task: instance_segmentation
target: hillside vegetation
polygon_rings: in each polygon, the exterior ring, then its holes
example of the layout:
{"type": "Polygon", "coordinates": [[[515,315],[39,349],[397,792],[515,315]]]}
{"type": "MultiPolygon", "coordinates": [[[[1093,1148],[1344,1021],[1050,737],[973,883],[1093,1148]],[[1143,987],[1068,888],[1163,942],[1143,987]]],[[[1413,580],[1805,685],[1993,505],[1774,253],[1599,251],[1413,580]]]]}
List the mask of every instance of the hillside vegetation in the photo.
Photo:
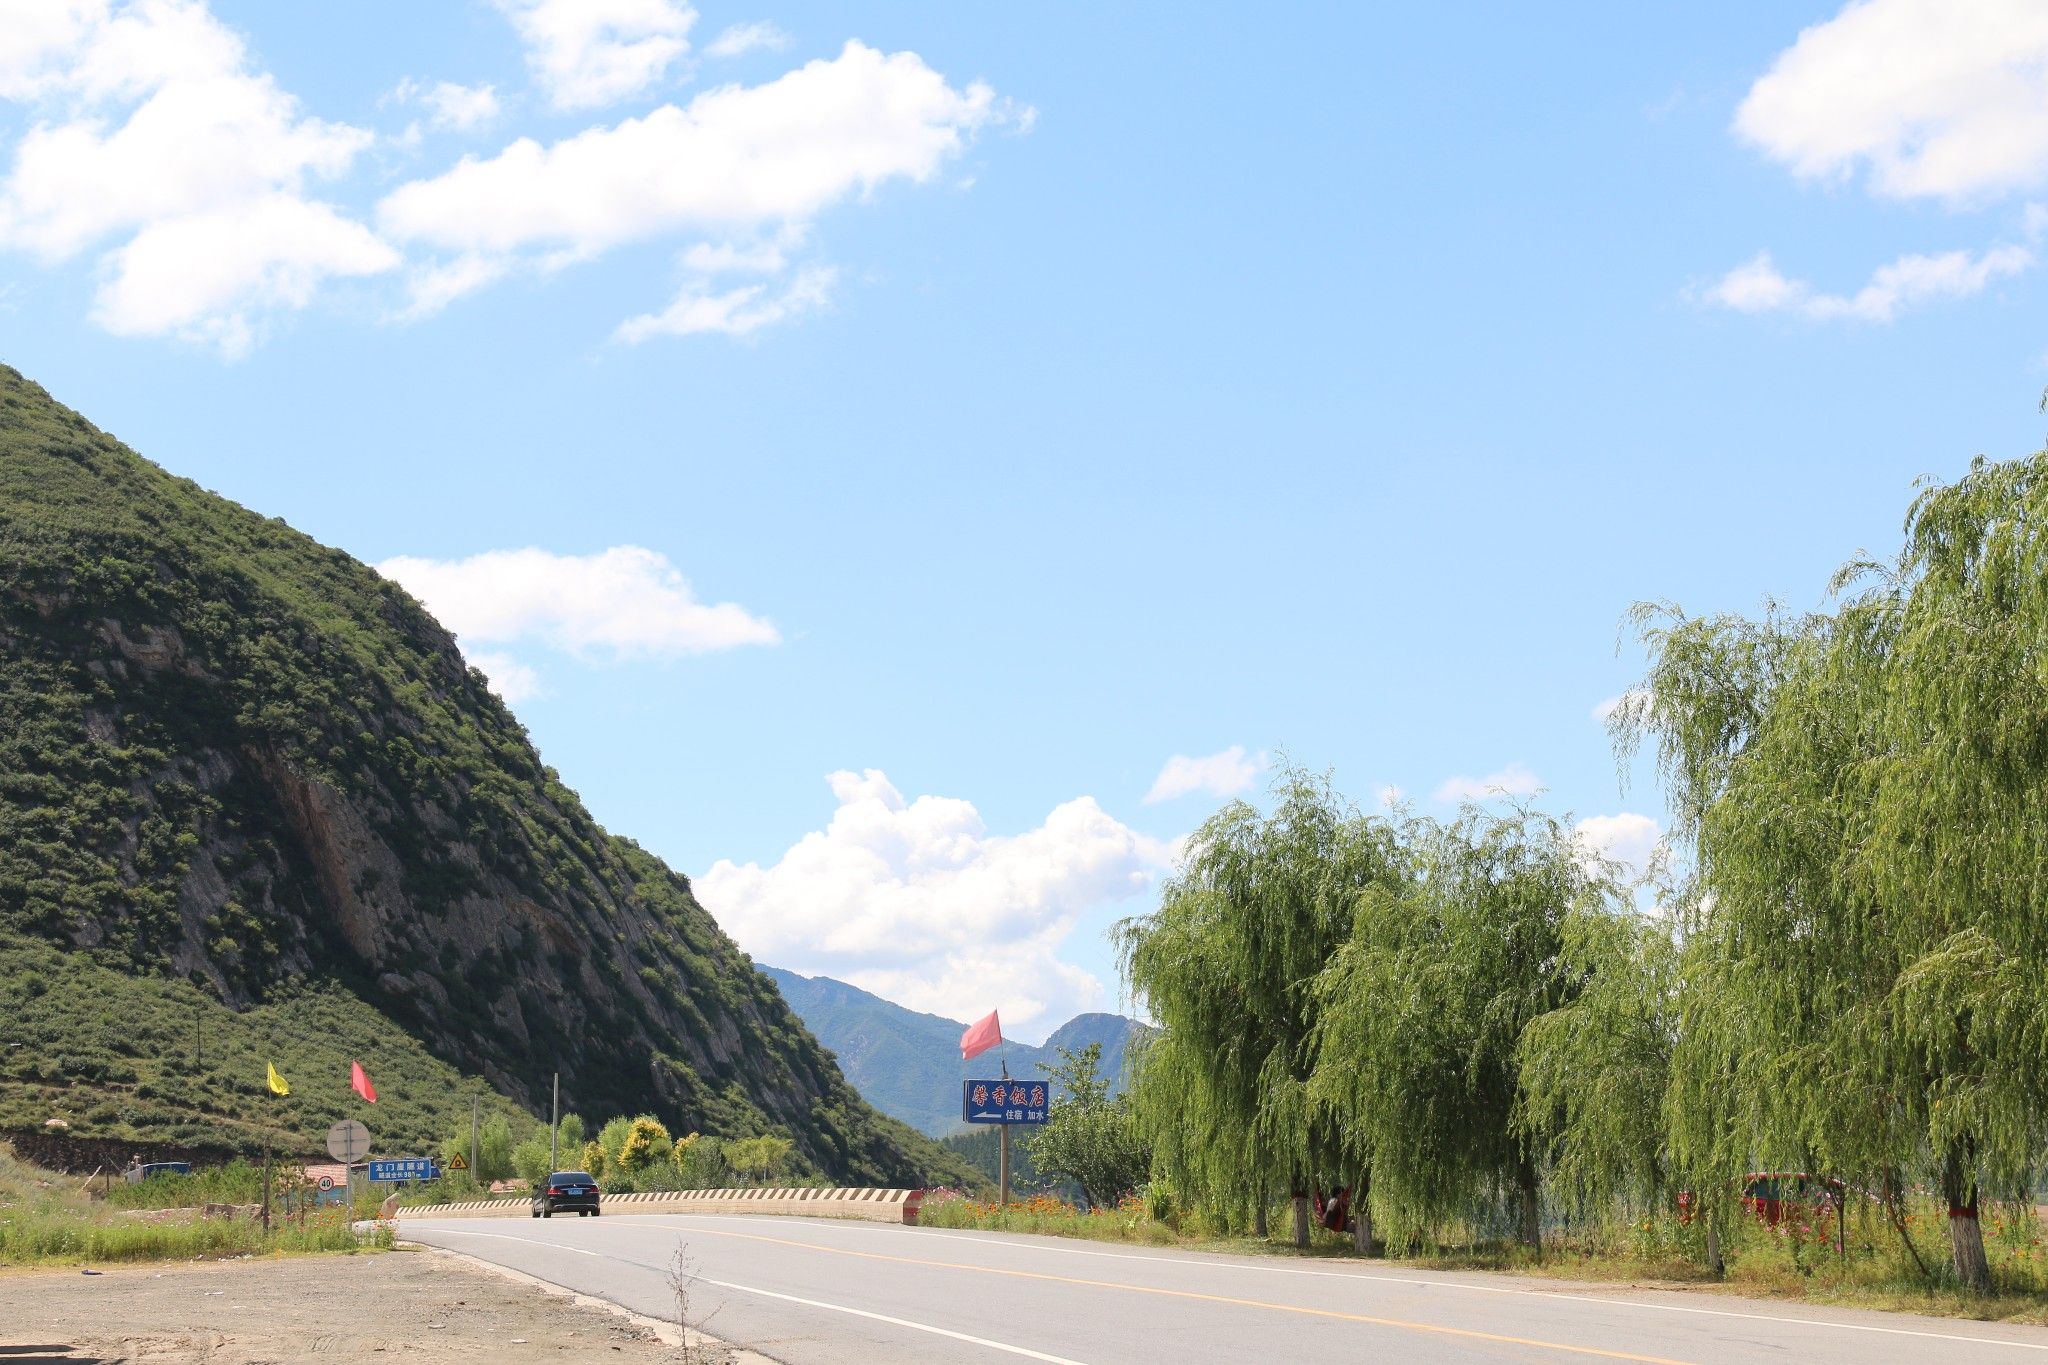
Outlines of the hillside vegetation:
{"type": "MultiPolygon", "coordinates": [[[[694,900],[688,881],[634,844],[601,830],[439,625],[404,591],[358,561],[156,468],[13,371],[0,366],[0,940],[64,951],[62,962],[10,956],[1,966],[12,998],[24,997],[41,972],[58,999],[0,1030],[0,1113],[27,1121],[64,1106],[87,1132],[212,1135],[245,1142],[269,1117],[241,1067],[265,1047],[324,1087],[337,1059],[357,1054],[426,1132],[444,1093],[461,1103],[477,1081],[535,1112],[559,1066],[565,1104],[591,1116],[652,1111],[683,1132],[791,1134],[800,1165],[837,1179],[902,1184],[960,1169],[949,1155],[868,1109],[763,978],[694,900]],[[214,1003],[223,1034],[247,1046],[179,1079],[195,999],[214,1003]],[[106,987],[107,1021],[54,1041],[39,1032],[98,980],[93,969],[151,988],[106,987]],[[286,1028],[325,1012],[332,1034],[286,1028]]],[[[300,1120],[315,1123],[316,1088],[300,1120]]]]}

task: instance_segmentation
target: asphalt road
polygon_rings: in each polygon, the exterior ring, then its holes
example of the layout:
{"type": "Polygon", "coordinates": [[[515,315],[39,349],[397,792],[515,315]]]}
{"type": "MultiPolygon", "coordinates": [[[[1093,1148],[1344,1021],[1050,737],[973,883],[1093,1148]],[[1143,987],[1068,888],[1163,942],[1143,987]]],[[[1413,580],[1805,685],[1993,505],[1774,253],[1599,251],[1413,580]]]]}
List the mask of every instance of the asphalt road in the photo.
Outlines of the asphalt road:
{"type": "Polygon", "coordinates": [[[1697,1365],[1752,1361],[1897,1365],[2048,1362],[2048,1331],[1673,1292],[1613,1292],[1558,1282],[1347,1263],[1185,1253],[1054,1239],[838,1221],[714,1215],[635,1215],[592,1219],[405,1220],[406,1238],[447,1247],[667,1320],[677,1316],[671,1276],[679,1254],[688,1272],[688,1319],[712,1335],[792,1365],[1038,1361],[1061,1365],[1165,1365],[1178,1362],[1259,1363],[1631,1361],[1697,1365]]]}

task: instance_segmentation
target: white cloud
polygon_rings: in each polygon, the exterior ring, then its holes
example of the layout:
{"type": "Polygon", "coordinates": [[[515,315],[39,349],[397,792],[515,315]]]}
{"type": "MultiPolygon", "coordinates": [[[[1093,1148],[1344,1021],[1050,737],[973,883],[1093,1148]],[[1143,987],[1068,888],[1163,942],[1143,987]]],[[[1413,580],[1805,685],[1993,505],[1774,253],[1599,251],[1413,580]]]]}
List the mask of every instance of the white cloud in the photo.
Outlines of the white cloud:
{"type": "Polygon", "coordinates": [[[415,319],[436,313],[458,298],[496,281],[509,271],[509,263],[501,258],[465,254],[448,260],[414,269],[408,275],[406,284],[408,304],[398,315],[406,319],[415,319]]]}
{"type": "Polygon", "coordinates": [[[1853,295],[1819,293],[1808,282],[1787,277],[1778,270],[1768,252],[1761,252],[1697,295],[1701,300],[1744,313],[1787,312],[1814,320],[1846,319],[1869,322],[1890,322],[1902,312],[1921,305],[1975,296],[1996,280],[2025,272],[2037,263],[2033,252],[2027,247],[2007,244],[1976,253],[1960,249],[1936,255],[1906,255],[1877,269],[1866,284],[1853,295]]]}
{"type": "Polygon", "coordinates": [[[1087,796],[1057,806],[1037,828],[1012,836],[990,835],[973,804],[929,795],[908,802],[879,770],[834,772],[828,780],[838,805],[826,829],[804,835],[770,867],[720,860],[694,882],[700,900],[745,949],[759,959],[805,973],[826,973],[915,1008],[967,1019],[999,1007],[1007,1026],[1022,1028],[1039,1019],[1056,1022],[1074,1011],[1102,1007],[1107,993],[1092,975],[1059,959],[1058,951],[1084,913],[1146,891],[1171,855],[1171,847],[1124,827],[1087,796]]]}
{"type": "Polygon", "coordinates": [[[1235,745],[1215,754],[1199,757],[1176,755],[1168,759],[1143,800],[1148,805],[1199,792],[1218,797],[1232,796],[1251,788],[1263,766],[1263,756],[1251,757],[1242,745],[1235,745]]]}
{"type": "Polygon", "coordinates": [[[1633,877],[1640,877],[1648,870],[1661,837],[1661,830],[1657,821],[1649,815],[1625,813],[1584,818],[1575,826],[1574,833],[1585,847],[1607,859],[1622,864],[1633,877]]]}
{"type": "Polygon", "coordinates": [[[487,552],[451,562],[399,556],[376,565],[379,572],[403,585],[466,645],[534,641],[581,654],[604,654],[613,658],[682,656],[780,641],[774,625],[733,603],[705,604],[696,600],[686,579],[663,554],[628,544],[585,556],[561,555],[535,548],[487,552]]]}
{"type": "Polygon", "coordinates": [[[732,58],[757,49],[780,50],[788,45],[788,36],[772,22],[759,21],[732,25],[723,30],[705,49],[706,55],[715,58],[732,58]]]}
{"type": "Polygon", "coordinates": [[[617,339],[633,344],[661,335],[680,336],[701,333],[718,333],[740,336],[824,307],[838,273],[831,267],[812,267],[802,270],[786,285],[775,289],[766,284],[748,285],[713,294],[693,285],[686,286],[662,313],[635,316],[622,323],[616,333],[617,339]]]}
{"type": "Polygon", "coordinates": [[[1806,29],[1749,91],[1734,120],[1739,135],[1803,177],[1842,181],[1862,168],[1872,189],[1885,196],[1975,199],[2048,182],[2048,8],[2032,0],[1863,0],[1846,5],[1834,18],[1806,29]]]}
{"type": "Polygon", "coordinates": [[[1617,711],[1625,705],[1648,700],[1650,694],[1644,689],[1629,689],[1631,690],[1604,699],[1593,707],[1590,714],[1593,719],[1603,724],[1607,723],[1617,711]]]}
{"type": "Polygon", "coordinates": [[[328,277],[372,274],[395,267],[398,257],[363,227],[306,194],[308,179],[338,177],[373,139],[368,131],[306,116],[268,74],[249,70],[244,43],[199,0],[139,0],[43,6],[0,0],[0,97],[39,102],[39,116],[19,141],[0,189],[0,244],[58,263],[119,236],[129,239],[104,256],[94,316],[110,328],[130,334],[171,334],[213,343],[232,356],[247,348],[264,312],[305,306],[328,277]]]}
{"type": "Polygon", "coordinates": [[[324,280],[332,277],[374,275],[397,266],[398,254],[364,227],[319,204],[281,194],[214,212],[189,214],[151,224],[107,258],[110,269],[92,312],[96,322],[117,335],[174,335],[214,346],[230,360],[245,354],[257,338],[257,316],[271,307],[304,307],[324,280]]]}
{"type": "Polygon", "coordinates": [[[1479,777],[1456,776],[1446,780],[1434,791],[1434,799],[1439,802],[1481,801],[1498,796],[1527,796],[1542,790],[1541,780],[1518,761],[1501,770],[1479,777]]]}
{"type": "Polygon", "coordinates": [[[548,146],[523,137],[490,159],[467,157],[443,174],[401,185],[380,202],[377,221],[388,236],[460,256],[554,264],[591,257],[623,244],[681,232],[725,241],[737,234],[800,227],[827,206],[895,180],[926,182],[985,124],[1005,116],[990,88],[978,84],[957,91],[913,53],[886,54],[851,41],[836,58],[816,60],[760,86],[727,86],[700,94],[685,107],[665,105],[643,116],[593,128],[548,146]]]}
{"type": "Polygon", "coordinates": [[[493,85],[466,86],[453,82],[443,81],[428,85],[408,79],[400,83],[389,98],[401,103],[416,103],[427,110],[429,121],[438,127],[459,130],[474,129],[495,119],[502,110],[493,85]]]}
{"type": "Polygon", "coordinates": [[[680,0],[497,0],[525,45],[528,63],[557,109],[595,108],[635,95],[661,80],[671,65],[688,51],[688,34],[696,18],[695,10],[680,0]]]}
{"type": "Polygon", "coordinates": [[[718,229],[803,220],[849,194],[898,178],[928,180],[993,113],[994,94],[983,85],[957,92],[913,53],[885,54],[852,41],[836,59],[814,61],[761,86],[721,88],[610,127],[596,127],[547,147],[523,137],[489,160],[467,158],[443,175],[402,185],[380,204],[379,219],[393,235],[448,249],[507,252],[542,247],[587,254],[681,229],[718,229]]]}
{"type": "Polygon", "coordinates": [[[509,705],[545,695],[545,688],[537,671],[508,654],[487,651],[465,654],[468,662],[486,675],[498,697],[509,705]]]}

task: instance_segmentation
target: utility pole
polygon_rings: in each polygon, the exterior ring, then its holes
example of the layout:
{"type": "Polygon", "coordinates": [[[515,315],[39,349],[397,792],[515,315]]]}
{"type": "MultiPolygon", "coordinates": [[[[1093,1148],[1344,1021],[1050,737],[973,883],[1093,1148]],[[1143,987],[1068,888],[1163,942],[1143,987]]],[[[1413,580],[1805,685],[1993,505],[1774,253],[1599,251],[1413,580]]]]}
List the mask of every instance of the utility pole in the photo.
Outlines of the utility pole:
{"type": "Polygon", "coordinates": [[[480,1181],[479,1154],[479,1143],[480,1097],[473,1097],[472,1106],[472,1121],[470,1141],[470,1173],[472,1181],[480,1181]]]}
{"type": "Polygon", "coordinates": [[[558,1151],[559,1131],[559,1072],[555,1071],[553,1078],[551,1112],[550,1174],[560,1168],[558,1151]]]}
{"type": "MultiPolygon", "coordinates": [[[[1011,1183],[1010,1142],[1010,1125],[1006,1120],[999,1127],[999,1178],[1001,1207],[1007,1208],[1010,1202],[1011,1183]]],[[[1007,1060],[1002,1063],[1002,1074],[1006,1082],[1009,1078],[1007,1060]]]]}

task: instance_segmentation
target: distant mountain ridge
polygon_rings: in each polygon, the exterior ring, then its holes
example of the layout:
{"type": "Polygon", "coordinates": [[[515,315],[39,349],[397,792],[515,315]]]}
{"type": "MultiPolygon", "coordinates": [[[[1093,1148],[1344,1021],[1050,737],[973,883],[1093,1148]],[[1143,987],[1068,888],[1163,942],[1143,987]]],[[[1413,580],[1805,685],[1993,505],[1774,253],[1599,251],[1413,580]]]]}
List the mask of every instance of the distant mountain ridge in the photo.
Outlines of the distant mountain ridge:
{"type": "Polygon", "coordinates": [[[843,1075],[872,1107],[931,1136],[943,1136],[962,1128],[958,1083],[969,1073],[994,1076],[1007,1063],[1011,1076],[1036,1078],[1045,1074],[1040,1065],[1057,1063],[1061,1049],[1078,1050],[1090,1043],[1102,1044],[1102,1070],[1120,1090],[1129,1046],[1151,1030],[1136,1020],[1110,1013],[1084,1013],[1060,1026],[1041,1047],[1009,1040],[963,1066],[957,1050],[965,1022],[914,1011],[831,977],[808,977],[780,968],[761,966],[757,969],[775,982],[792,1011],[836,1057],[843,1075]]]}

